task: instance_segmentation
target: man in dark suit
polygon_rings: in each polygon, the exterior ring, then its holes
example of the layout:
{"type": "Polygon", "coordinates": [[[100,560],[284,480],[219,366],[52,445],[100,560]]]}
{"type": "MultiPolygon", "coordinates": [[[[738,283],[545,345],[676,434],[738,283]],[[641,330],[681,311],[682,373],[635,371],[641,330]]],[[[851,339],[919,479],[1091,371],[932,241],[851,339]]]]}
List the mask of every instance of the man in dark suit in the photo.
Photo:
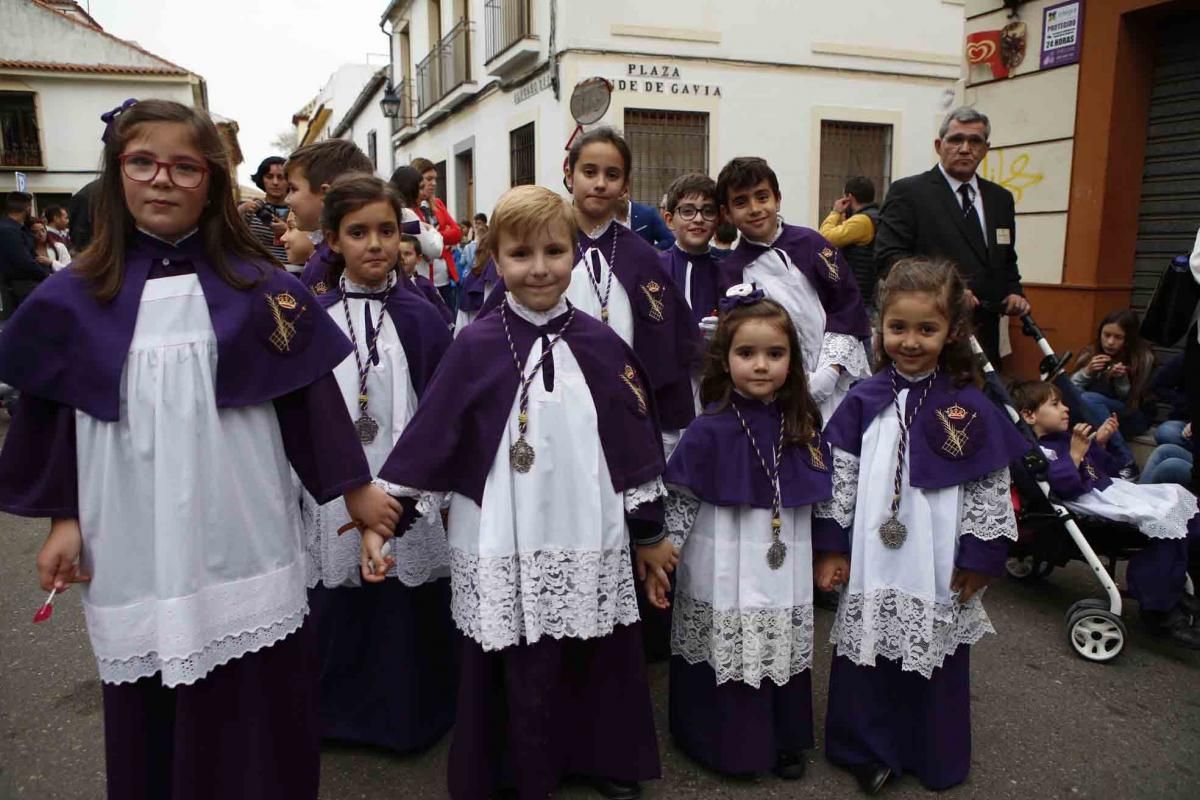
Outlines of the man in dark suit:
{"type": "Polygon", "coordinates": [[[617,220],[636,233],[648,243],[660,250],[665,250],[675,243],[675,237],[654,208],[638,202],[631,202],[627,194],[623,199],[623,207],[618,207],[617,220]]]}
{"type": "Polygon", "coordinates": [[[967,106],[952,110],[943,121],[934,144],[941,162],[927,172],[893,182],[881,211],[875,242],[875,258],[882,277],[898,259],[913,256],[947,259],[957,264],[969,286],[969,299],[975,308],[975,335],[993,365],[999,367],[999,310],[1010,315],[1021,315],[1031,308],[1023,293],[1017,264],[1014,201],[1010,191],[975,174],[989,148],[990,126],[987,116],[967,106]]]}

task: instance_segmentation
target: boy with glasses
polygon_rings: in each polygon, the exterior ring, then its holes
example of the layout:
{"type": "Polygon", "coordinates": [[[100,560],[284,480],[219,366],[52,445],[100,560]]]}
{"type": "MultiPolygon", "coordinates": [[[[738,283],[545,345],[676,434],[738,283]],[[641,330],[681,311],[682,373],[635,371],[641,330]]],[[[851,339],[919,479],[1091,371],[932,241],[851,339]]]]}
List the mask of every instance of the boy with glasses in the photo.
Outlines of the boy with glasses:
{"type": "Polygon", "coordinates": [[[719,217],[715,182],[707,176],[699,173],[690,173],[681,176],[672,183],[664,199],[664,219],[675,235],[675,244],[661,253],[663,265],[680,289],[692,310],[693,317],[698,325],[704,317],[715,316],[719,297],[717,285],[719,277],[715,256],[710,245],[719,217]]]}

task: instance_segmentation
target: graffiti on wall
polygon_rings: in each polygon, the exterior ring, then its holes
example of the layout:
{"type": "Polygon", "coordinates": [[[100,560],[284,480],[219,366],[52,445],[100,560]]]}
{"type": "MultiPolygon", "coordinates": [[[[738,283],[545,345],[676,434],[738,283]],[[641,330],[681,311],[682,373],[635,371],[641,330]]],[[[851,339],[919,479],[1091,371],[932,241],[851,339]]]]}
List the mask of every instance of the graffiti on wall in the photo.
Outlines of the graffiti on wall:
{"type": "Polygon", "coordinates": [[[1044,179],[1044,174],[1030,167],[1031,156],[1028,152],[1011,153],[1003,149],[990,151],[980,165],[979,172],[986,179],[1002,185],[1013,194],[1015,204],[1019,207],[1026,190],[1041,183],[1044,179]]]}

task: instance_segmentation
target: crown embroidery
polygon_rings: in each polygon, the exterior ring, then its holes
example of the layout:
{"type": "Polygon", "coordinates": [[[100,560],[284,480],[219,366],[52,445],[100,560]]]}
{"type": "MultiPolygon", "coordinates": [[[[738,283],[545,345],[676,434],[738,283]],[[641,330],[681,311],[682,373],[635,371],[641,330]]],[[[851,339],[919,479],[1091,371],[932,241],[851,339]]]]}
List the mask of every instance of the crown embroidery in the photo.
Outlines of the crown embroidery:
{"type": "Polygon", "coordinates": [[[952,458],[962,458],[970,441],[968,429],[977,416],[956,403],[948,408],[937,410],[935,415],[941,425],[945,437],[941,445],[941,450],[952,458]]]}
{"type": "Polygon", "coordinates": [[[294,310],[297,306],[297,302],[294,296],[287,292],[283,292],[276,295],[275,300],[279,307],[286,310],[294,310]]]}
{"type": "Polygon", "coordinates": [[[836,260],[836,252],[831,248],[827,247],[819,251],[818,255],[826,267],[829,279],[835,281],[839,280],[839,269],[836,260]]]}
{"type": "Polygon", "coordinates": [[[328,291],[328,287],[324,281],[318,281],[312,288],[313,293],[319,295],[324,294],[328,291]]]}
{"type": "Polygon", "coordinates": [[[636,371],[632,365],[626,364],[620,376],[621,380],[633,394],[636,399],[639,416],[645,416],[648,411],[647,398],[636,371]]]}
{"type": "Polygon", "coordinates": [[[295,323],[307,308],[303,306],[291,321],[283,315],[283,310],[294,310],[297,304],[296,298],[285,292],[273,297],[268,292],[265,296],[275,322],[275,329],[269,337],[270,343],[281,353],[286,353],[290,351],[290,345],[296,334],[295,323]]]}
{"type": "Polygon", "coordinates": [[[652,321],[661,322],[664,320],[664,303],[662,297],[664,291],[664,287],[656,281],[652,280],[640,285],[640,289],[647,300],[649,307],[649,315],[652,321]]]}

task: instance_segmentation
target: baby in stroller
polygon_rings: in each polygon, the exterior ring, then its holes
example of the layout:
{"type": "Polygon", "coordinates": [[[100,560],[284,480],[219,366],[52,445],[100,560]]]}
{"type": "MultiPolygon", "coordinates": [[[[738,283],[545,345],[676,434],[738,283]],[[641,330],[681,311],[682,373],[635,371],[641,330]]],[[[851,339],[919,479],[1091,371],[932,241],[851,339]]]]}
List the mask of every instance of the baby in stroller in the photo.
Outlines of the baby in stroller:
{"type": "Polygon", "coordinates": [[[1057,386],[1044,381],[1030,381],[1015,385],[1010,393],[1016,409],[1037,436],[1042,451],[1048,461],[1047,481],[1064,505],[1073,512],[1135,526],[1147,539],[1147,545],[1130,559],[1126,575],[1129,592],[1139,603],[1142,619],[1153,632],[1183,646],[1200,650],[1200,629],[1193,621],[1200,623],[1200,606],[1193,595],[1185,594],[1190,542],[1200,544],[1200,519],[1196,497],[1180,486],[1172,484],[1140,485],[1115,477],[1118,467],[1103,447],[1118,427],[1114,416],[1094,431],[1087,423],[1070,426],[1070,413],[1057,386]]]}

